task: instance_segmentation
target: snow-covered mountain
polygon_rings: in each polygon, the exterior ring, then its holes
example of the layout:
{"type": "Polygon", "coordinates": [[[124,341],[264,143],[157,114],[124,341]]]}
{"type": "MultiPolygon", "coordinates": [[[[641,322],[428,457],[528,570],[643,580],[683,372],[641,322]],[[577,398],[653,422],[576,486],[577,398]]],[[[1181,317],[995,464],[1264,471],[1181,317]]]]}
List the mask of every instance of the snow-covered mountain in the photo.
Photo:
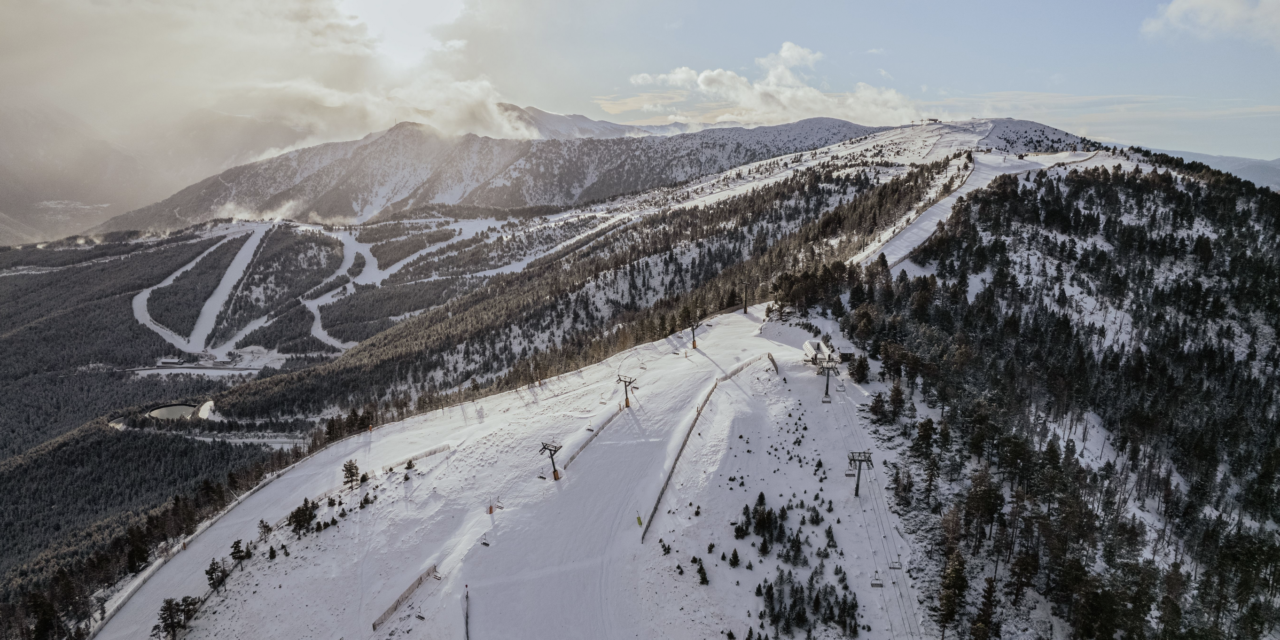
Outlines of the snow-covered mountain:
{"type": "MultiPolygon", "coordinates": [[[[138,229],[173,229],[219,217],[264,216],[306,221],[360,222],[389,207],[398,210],[434,203],[513,208],[537,205],[563,206],[669,185],[757,160],[821,147],[881,130],[832,119],[813,119],[774,127],[716,129],[670,136],[511,140],[474,136],[450,137],[422,124],[406,123],[356,141],[334,143],[293,151],[271,159],[237,167],[199,182],[158,203],[128,213],[100,226],[99,231],[138,229]]],[[[553,130],[564,132],[563,121],[555,120],[553,130]]],[[[546,124],[549,114],[536,113],[546,124]]]]}
{"type": "Polygon", "coordinates": [[[674,123],[663,125],[626,125],[594,120],[581,115],[570,115],[550,113],[533,107],[520,107],[506,103],[498,105],[508,117],[537,132],[539,138],[564,140],[568,139],[589,138],[641,137],[653,135],[673,135],[710,129],[740,127],[739,123],[728,122],[706,123],[674,123]]]}
{"type": "MultiPolygon", "coordinates": [[[[1249,579],[1276,561],[1212,548],[1265,549],[1274,541],[1274,472],[1246,462],[1278,455],[1271,438],[1276,390],[1276,195],[1143,152],[1110,150],[1028,122],[980,121],[891,131],[718,175],[687,189],[680,207],[596,234],[589,248],[552,253],[551,278],[578,273],[583,285],[554,296],[548,313],[511,316],[429,356],[435,326],[483,321],[466,308],[485,299],[522,300],[509,280],[372,338],[326,370],[294,377],[309,386],[347,365],[352,372],[333,393],[395,366],[410,381],[388,389],[388,406],[424,397],[438,372],[446,389],[467,384],[444,370],[485,378],[493,361],[513,364],[505,394],[433,407],[379,429],[338,440],[245,501],[179,553],[114,618],[102,637],[127,637],[147,627],[165,594],[197,593],[205,606],[189,625],[191,638],[270,632],[378,638],[473,634],[478,637],[852,637],[851,623],[872,637],[925,638],[951,633],[1030,640],[1070,629],[1102,637],[1244,625],[1271,600],[1266,584],[1249,579]],[[502,353],[550,344],[566,333],[597,326],[590,344],[635,342],[602,362],[544,377],[535,372],[551,360],[501,360],[502,353]],[[804,339],[824,340],[851,357],[828,389],[801,347],[804,339]],[[253,553],[213,592],[198,570],[260,534],[253,553]],[[561,445],[558,481],[539,451],[544,442],[561,445]],[[344,460],[369,473],[367,482],[341,483],[344,460]],[[1211,608],[1227,583],[1243,606],[1211,608]],[[591,251],[614,257],[602,271],[584,268],[591,251]],[[635,377],[629,409],[618,374],[635,377]],[[740,308],[742,292],[771,304],[740,308]],[[696,349],[685,326],[697,322],[696,349]]],[[[275,393],[288,379],[255,385],[271,410],[300,396],[275,393]]],[[[519,244],[514,232],[493,243],[519,244]]]]}
{"type": "MultiPolygon", "coordinates": [[[[1204,296],[1231,268],[1262,274],[1249,286],[1264,287],[1272,263],[1239,263],[1243,254],[1263,256],[1274,221],[1258,216],[1259,234],[1232,238],[1199,207],[1205,200],[1197,175],[1175,176],[1158,162],[1098,145],[1050,127],[1015,119],[939,123],[875,133],[741,164],[670,185],[536,215],[425,206],[419,200],[347,228],[278,221],[218,222],[191,227],[164,240],[86,241],[0,255],[8,260],[4,281],[21,283],[23,321],[41,331],[11,333],[7,341],[83,322],[58,309],[36,318],[44,281],[84,287],[86,297],[101,294],[94,275],[137,263],[136,283],[98,317],[173,348],[55,350],[70,369],[137,364],[152,352],[189,361],[141,367],[147,373],[260,374],[216,396],[213,420],[230,430],[293,428],[319,418],[311,455],[196,532],[158,533],[169,546],[156,548],[147,573],[120,576],[101,596],[112,615],[98,638],[131,638],[147,633],[166,597],[205,598],[187,637],[851,637],[851,623],[875,637],[937,637],[938,579],[952,544],[970,559],[969,607],[960,612],[964,630],[979,617],[980,582],[1000,559],[1002,637],[1031,639],[1065,623],[1047,568],[1015,570],[998,550],[1039,543],[1004,528],[1028,531],[1080,511],[1009,509],[1016,492],[1055,487],[1057,499],[1112,496],[1072,503],[1105,524],[1071,552],[1089,577],[1080,597],[1105,597],[1096,566],[1124,576],[1133,550],[1114,541],[1132,517],[1144,520],[1139,546],[1163,571],[1177,552],[1154,534],[1168,527],[1146,501],[1173,477],[1166,496],[1182,495],[1162,448],[1118,440],[1129,414],[1101,408],[1106,372],[1132,365],[1117,353],[1168,331],[1204,349],[1235,348],[1240,366],[1266,373],[1275,359],[1272,316],[1237,307],[1248,291],[1219,299],[1204,296]],[[829,335],[836,350],[871,359],[868,376],[855,385],[844,365],[823,404],[823,380],[803,357],[802,341],[829,335]],[[255,544],[216,593],[208,590],[207,568],[224,560],[236,541],[255,544]],[[1016,483],[995,508],[1004,509],[1000,526],[971,493],[984,482],[1016,483]],[[848,451],[870,452],[860,496],[845,473],[848,451]],[[1051,458],[1063,474],[1017,481],[1049,464],[1009,462],[1010,451],[1051,458]],[[565,477],[557,483],[537,450],[545,442],[564,446],[556,460],[565,477]],[[631,409],[619,407],[618,373],[637,377],[631,409]],[[342,488],[341,464],[357,463],[370,480],[342,488]],[[706,314],[694,349],[685,328],[706,314]]],[[[351,184],[380,184],[388,194],[417,179],[406,167],[449,166],[429,175],[414,198],[478,205],[506,202],[503,198],[593,200],[563,169],[564,181],[542,180],[527,159],[604,166],[610,148],[702,155],[706,164],[671,158],[667,174],[688,176],[724,158],[721,150],[742,140],[736,129],[702,135],[614,140],[655,146],[613,147],[610,140],[466,141],[471,147],[433,148],[437,134],[415,125],[292,157],[297,198],[337,200],[352,210],[389,200],[351,184]],[[378,152],[414,161],[381,173],[378,152]]],[[[762,150],[790,144],[794,130],[769,128],[752,140],[762,150]]],[[[126,433],[156,427],[141,408],[120,410],[126,433]]]]}

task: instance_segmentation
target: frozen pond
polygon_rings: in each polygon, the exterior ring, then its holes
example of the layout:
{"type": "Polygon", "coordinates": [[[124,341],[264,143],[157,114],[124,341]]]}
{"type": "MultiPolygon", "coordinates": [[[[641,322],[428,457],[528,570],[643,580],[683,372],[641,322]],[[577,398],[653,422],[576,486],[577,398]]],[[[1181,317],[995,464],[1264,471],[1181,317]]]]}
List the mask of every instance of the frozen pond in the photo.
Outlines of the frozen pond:
{"type": "Polygon", "coordinates": [[[196,407],[192,405],[178,404],[161,406],[147,413],[149,417],[161,419],[178,419],[191,417],[196,412],[196,407]]]}

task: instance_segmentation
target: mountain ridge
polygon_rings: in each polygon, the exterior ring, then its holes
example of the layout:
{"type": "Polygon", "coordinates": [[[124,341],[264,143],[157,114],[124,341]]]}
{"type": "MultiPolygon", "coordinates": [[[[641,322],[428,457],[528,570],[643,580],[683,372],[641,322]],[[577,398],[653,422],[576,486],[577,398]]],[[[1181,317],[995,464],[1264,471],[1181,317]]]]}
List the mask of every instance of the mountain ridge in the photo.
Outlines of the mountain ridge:
{"type": "Polygon", "coordinates": [[[459,204],[506,208],[545,205],[565,206],[668,185],[757,160],[823,147],[841,141],[884,130],[823,117],[770,127],[714,129],[671,135],[525,140],[498,139],[468,134],[450,137],[427,125],[406,122],[354,141],[335,142],[291,151],[276,157],[233,168],[192,185],[159,202],[126,213],[93,229],[97,233],[128,230],[170,230],[220,217],[280,218],[312,222],[346,223],[366,220],[386,209],[400,210],[424,204],[459,204]]]}

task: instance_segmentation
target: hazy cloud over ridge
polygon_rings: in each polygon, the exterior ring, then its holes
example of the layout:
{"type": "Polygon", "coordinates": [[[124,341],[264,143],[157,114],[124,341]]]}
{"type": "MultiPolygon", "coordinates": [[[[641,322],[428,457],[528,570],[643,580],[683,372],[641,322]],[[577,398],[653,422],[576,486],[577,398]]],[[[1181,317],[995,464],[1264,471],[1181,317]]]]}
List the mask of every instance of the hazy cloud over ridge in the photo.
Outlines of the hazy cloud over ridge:
{"type": "Polygon", "coordinates": [[[693,117],[711,116],[715,121],[731,121],[752,124],[773,124],[820,116],[840,118],[866,125],[903,124],[921,115],[909,98],[895,90],[857,83],[852,92],[827,93],[811,85],[801,74],[803,69],[810,69],[822,58],[822,54],[786,41],[777,52],[755,60],[764,75],[755,81],[726,69],[697,71],[684,66],[662,74],[641,73],[631,77],[631,84],[638,86],[667,86],[695,92],[713,103],[708,112],[693,113],[693,117]]]}
{"type": "Polygon", "coordinates": [[[124,137],[195,109],[213,109],[233,114],[280,120],[318,140],[359,136],[406,119],[427,121],[443,130],[525,138],[530,133],[505,119],[497,109],[498,90],[483,77],[458,79],[425,61],[412,69],[390,65],[377,53],[377,42],[362,22],[341,12],[331,0],[280,0],[264,3],[247,0],[52,0],[8,4],[0,29],[0,82],[7,94],[61,105],[100,129],[124,137]]]}

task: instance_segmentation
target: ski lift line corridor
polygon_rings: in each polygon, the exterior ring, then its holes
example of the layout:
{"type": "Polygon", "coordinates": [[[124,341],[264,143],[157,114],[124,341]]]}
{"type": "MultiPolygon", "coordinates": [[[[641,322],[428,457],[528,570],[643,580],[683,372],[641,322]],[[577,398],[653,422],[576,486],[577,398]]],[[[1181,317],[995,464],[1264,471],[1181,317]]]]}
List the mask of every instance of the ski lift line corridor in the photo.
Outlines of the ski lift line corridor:
{"type": "MultiPolygon", "coordinates": [[[[889,537],[897,530],[884,521],[890,512],[880,480],[880,474],[870,465],[870,472],[864,479],[867,485],[868,496],[858,500],[870,500],[870,518],[860,504],[856,510],[866,523],[868,531],[875,530],[879,535],[880,549],[884,554],[884,561],[874,558],[877,578],[891,580],[891,587],[880,594],[886,609],[896,609],[902,628],[902,633],[912,638],[922,638],[919,615],[910,591],[909,578],[903,574],[890,570],[895,563],[901,568],[901,555],[896,538],[889,537]]],[[[863,428],[861,418],[856,414],[853,401],[844,394],[837,394],[838,401],[834,405],[839,407],[836,419],[845,438],[848,452],[867,452],[866,457],[858,456],[859,460],[869,461],[871,451],[875,450],[863,428]]],[[[864,462],[856,462],[861,466],[864,462]]]]}

